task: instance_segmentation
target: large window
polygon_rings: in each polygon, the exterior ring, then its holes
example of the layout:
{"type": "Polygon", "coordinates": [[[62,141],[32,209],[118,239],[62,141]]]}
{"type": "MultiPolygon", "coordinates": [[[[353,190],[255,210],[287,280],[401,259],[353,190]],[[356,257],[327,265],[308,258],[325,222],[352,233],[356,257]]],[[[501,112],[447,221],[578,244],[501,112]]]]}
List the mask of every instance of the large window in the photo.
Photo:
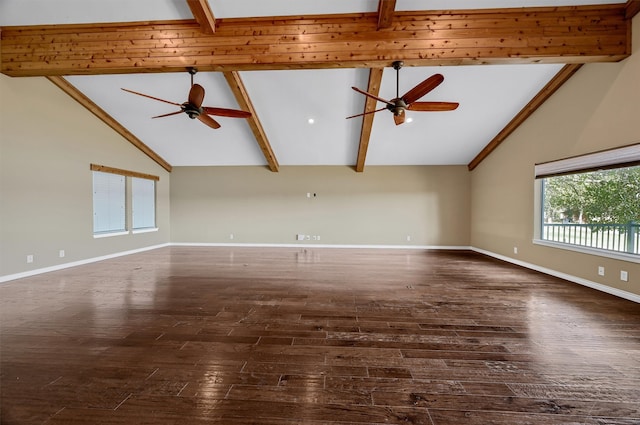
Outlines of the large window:
{"type": "Polygon", "coordinates": [[[156,223],[156,182],[160,177],[100,165],[90,164],[93,175],[93,231],[94,237],[101,237],[128,234],[130,228],[133,233],[137,233],[157,230],[156,223]]]}
{"type": "Polygon", "coordinates": [[[539,240],[605,252],[640,255],[640,164],[640,144],[623,148],[542,164],[536,165],[536,175],[541,181],[539,240]]]}

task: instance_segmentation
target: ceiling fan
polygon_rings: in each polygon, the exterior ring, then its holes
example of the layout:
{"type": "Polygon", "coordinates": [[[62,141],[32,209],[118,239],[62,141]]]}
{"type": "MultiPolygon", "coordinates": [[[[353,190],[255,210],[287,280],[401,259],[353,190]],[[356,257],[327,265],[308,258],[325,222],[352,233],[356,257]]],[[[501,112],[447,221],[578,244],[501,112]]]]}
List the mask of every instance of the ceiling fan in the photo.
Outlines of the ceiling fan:
{"type": "Polygon", "coordinates": [[[435,74],[418,84],[402,96],[399,95],[399,71],[404,64],[402,61],[395,61],[392,66],[396,71],[396,98],[389,101],[354,87],[351,88],[359,93],[386,104],[387,105],[383,108],[347,117],[348,119],[375,113],[386,109],[392,112],[394,116],[394,121],[396,125],[404,124],[406,116],[405,110],[418,111],[451,111],[456,109],[460,103],[452,102],[416,102],[421,98],[441,84],[445,78],[440,74],[435,74]]]}
{"type": "Polygon", "coordinates": [[[197,72],[197,68],[187,68],[188,71],[191,76],[191,87],[189,93],[187,102],[180,104],[133,91],[128,89],[122,88],[124,91],[180,107],[180,111],[173,112],[153,117],[151,118],[160,118],[179,114],[183,112],[187,114],[191,119],[198,119],[208,126],[214,129],[220,128],[220,124],[216,120],[211,117],[211,115],[235,118],[246,118],[251,116],[250,112],[239,110],[215,107],[202,106],[205,93],[204,88],[198,84],[193,84],[193,77],[197,72]]]}

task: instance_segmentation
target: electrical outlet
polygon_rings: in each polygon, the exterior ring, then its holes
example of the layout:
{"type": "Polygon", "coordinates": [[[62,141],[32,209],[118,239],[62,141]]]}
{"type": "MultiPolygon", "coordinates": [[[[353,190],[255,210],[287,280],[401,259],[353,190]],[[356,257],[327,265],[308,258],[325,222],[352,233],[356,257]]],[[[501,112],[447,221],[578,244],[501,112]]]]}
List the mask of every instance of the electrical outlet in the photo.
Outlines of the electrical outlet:
{"type": "Polygon", "coordinates": [[[297,240],[299,241],[303,241],[305,239],[305,235],[301,234],[297,234],[297,240]]]}
{"type": "Polygon", "coordinates": [[[407,235],[406,239],[408,242],[411,241],[411,236],[409,235],[407,235]]]}
{"type": "Polygon", "coordinates": [[[65,257],[65,250],[59,250],[59,257],[61,258],[65,257]]]}
{"type": "Polygon", "coordinates": [[[27,255],[26,260],[27,263],[33,263],[34,259],[34,256],[32,255],[27,255]]]}
{"type": "Polygon", "coordinates": [[[598,269],[598,275],[601,276],[605,276],[605,268],[603,266],[599,266],[598,269]]]}
{"type": "Polygon", "coordinates": [[[232,232],[229,236],[229,239],[232,240],[234,239],[234,235],[232,232]]]}
{"type": "Polygon", "coordinates": [[[514,254],[518,254],[518,247],[514,247],[513,250],[514,254]]]}
{"type": "Polygon", "coordinates": [[[627,282],[628,280],[628,272],[626,271],[620,271],[620,280],[623,281],[627,282]]]}

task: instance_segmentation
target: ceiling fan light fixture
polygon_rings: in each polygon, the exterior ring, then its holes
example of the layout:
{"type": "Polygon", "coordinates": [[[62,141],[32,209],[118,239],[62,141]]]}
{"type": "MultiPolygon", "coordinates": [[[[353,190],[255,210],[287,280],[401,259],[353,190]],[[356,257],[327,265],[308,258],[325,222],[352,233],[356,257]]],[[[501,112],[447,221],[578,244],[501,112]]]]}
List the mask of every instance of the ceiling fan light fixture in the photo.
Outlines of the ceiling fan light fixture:
{"type": "Polygon", "coordinates": [[[386,105],[382,108],[373,110],[366,110],[362,113],[347,117],[349,119],[363,116],[381,111],[386,109],[393,113],[394,122],[399,125],[405,122],[405,110],[420,111],[449,111],[454,110],[460,105],[456,102],[418,102],[419,99],[434,89],[444,81],[444,77],[440,74],[435,74],[415,86],[401,97],[399,93],[399,72],[404,64],[402,61],[396,61],[392,64],[396,72],[396,99],[388,100],[362,90],[356,87],[351,88],[357,92],[386,105]]]}
{"type": "Polygon", "coordinates": [[[251,113],[243,110],[216,107],[202,106],[202,102],[204,98],[205,92],[204,88],[198,84],[194,84],[193,77],[197,73],[197,68],[186,68],[191,76],[191,88],[190,88],[187,102],[181,104],[148,95],[123,88],[121,89],[127,92],[180,107],[180,111],[172,112],[152,117],[153,118],[161,118],[171,116],[182,113],[184,113],[191,119],[198,119],[203,123],[211,128],[215,129],[220,128],[220,125],[211,115],[235,118],[247,118],[251,116],[251,113]]]}

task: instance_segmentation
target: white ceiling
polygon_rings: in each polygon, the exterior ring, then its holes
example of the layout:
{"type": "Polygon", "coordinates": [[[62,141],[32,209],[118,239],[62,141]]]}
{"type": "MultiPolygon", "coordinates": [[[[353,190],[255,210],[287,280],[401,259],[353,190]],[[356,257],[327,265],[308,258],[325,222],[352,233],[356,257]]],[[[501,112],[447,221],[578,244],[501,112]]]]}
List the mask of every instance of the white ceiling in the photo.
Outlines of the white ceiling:
{"type": "MultiPolygon", "coordinates": [[[[437,165],[469,163],[479,152],[561,68],[561,64],[539,65],[496,65],[444,67],[405,67],[400,72],[400,93],[404,92],[436,72],[444,75],[445,81],[421,100],[452,101],[461,103],[457,110],[449,112],[407,112],[414,121],[395,127],[390,111],[381,111],[375,116],[367,157],[366,165],[437,165]]],[[[368,69],[324,69],[320,70],[246,71],[240,74],[277,159],[280,165],[355,165],[362,119],[344,119],[363,111],[365,97],[351,90],[351,85],[367,90],[368,69]]],[[[190,86],[190,75],[185,73],[84,76],[66,77],[70,82],[173,166],[204,165],[262,165],[267,164],[245,119],[215,117],[223,127],[213,130],[183,114],[160,119],[150,117],[174,111],[177,107],[124,92],[121,87],[179,103],[185,102],[190,86]]],[[[0,0],[0,25],[22,25],[191,19],[192,15],[184,0],[0,0]]],[[[378,2],[374,0],[208,0],[216,18],[367,12],[375,12],[378,2]]],[[[618,3],[622,0],[478,0],[471,3],[467,0],[397,0],[396,10],[425,10],[618,3]]],[[[221,73],[203,73],[196,74],[195,81],[207,90],[203,105],[233,108],[239,107],[221,73]]],[[[379,95],[389,100],[395,97],[395,70],[388,68],[384,73],[379,95]]]]}

